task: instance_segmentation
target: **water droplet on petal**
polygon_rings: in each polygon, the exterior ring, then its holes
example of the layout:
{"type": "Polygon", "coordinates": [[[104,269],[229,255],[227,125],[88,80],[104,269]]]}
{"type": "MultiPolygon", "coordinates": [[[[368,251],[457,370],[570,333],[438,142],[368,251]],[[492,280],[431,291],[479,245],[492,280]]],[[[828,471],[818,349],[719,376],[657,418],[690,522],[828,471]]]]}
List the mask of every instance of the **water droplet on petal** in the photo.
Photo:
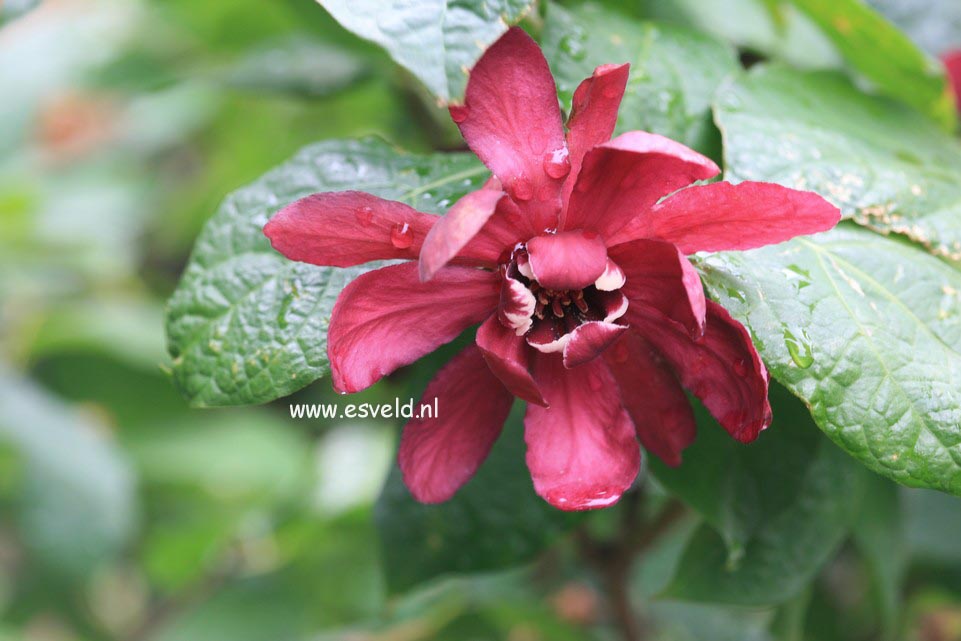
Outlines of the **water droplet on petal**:
{"type": "Polygon", "coordinates": [[[390,235],[391,244],[398,249],[406,249],[412,246],[413,242],[413,233],[408,223],[406,222],[396,224],[391,230],[390,235]]]}
{"type": "Polygon", "coordinates": [[[568,150],[562,147],[546,154],[543,163],[544,170],[551,178],[560,179],[568,175],[571,169],[568,150]]]}
{"type": "Polygon", "coordinates": [[[469,117],[469,108],[465,105],[449,105],[449,112],[453,121],[459,124],[464,122],[469,117]]]}
{"type": "Polygon", "coordinates": [[[742,359],[734,361],[733,366],[734,371],[738,376],[745,377],[748,373],[748,369],[746,361],[742,359]]]}
{"type": "Polygon", "coordinates": [[[511,184],[511,195],[515,201],[529,201],[533,196],[534,192],[531,180],[523,176],[519,176],[514,178],[511,184]]]}
{"type": "Polygon", "coordinates": [[[355,211],[355,217],[359,224],[366,227],[372,224],[374,213],[372,208],[368,206],[364,206],[355,211]]]}

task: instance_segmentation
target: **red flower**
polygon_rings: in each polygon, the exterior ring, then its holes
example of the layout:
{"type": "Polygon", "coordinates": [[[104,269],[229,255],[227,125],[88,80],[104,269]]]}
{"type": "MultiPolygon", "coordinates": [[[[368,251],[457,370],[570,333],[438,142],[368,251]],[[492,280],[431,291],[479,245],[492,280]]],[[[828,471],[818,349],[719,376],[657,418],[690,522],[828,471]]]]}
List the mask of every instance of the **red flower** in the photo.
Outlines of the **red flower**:
{"type": "Polygon", "coordinates": [[[949,81],[953,88],[956,101],[959,110],[961,110],[961,50],[955,49],[942,54],[941,59],[946,68],[949,81]]]}
{"type": "Polygon", "coordinates": [[[525,425],[528,464],[537,493],[559,509],[576,510],[613,505],[634,480],[641,460],[637,441],[670,464],[679,464],[681,452],[695,437],[695,423],[683,387],[693,392],[736,439],[749,443],[771,422],[767,373],[745,329],[717,304],[706,300],[697,273],[683,254],[701,250],[743,250],[834,227],[839,211],[815,194],[763,183],[690,185],[720,173],[713,161],[667,138],[644,132],[629,132],[609,141],[628,76],[628,65],[603,65],[578,87],[565,134],[553,79],[540,49],[521,29],[511,29],[486,52],[471,72],[464,105],[449,109],[470,147],[495,175],[483,189],[466,195],[441,218],[361,192],[318,193],[285,207],[264,228],[274,247],[289,258],[320,265],[349,266],[377,259],[418,259],[366,273],[343,290],[333,310],[328,336],[333,385],[341,392],[360,391],[399,367],[415,361],[479,322],[475,341],[438,372],[425,391],[423,403],[439,399],[439,418],[409,420],[401,440],[399,460],[407,486],[420,502],[446,501],[475,473],[496,440],[515,396],[528,401],[525,425]]]}

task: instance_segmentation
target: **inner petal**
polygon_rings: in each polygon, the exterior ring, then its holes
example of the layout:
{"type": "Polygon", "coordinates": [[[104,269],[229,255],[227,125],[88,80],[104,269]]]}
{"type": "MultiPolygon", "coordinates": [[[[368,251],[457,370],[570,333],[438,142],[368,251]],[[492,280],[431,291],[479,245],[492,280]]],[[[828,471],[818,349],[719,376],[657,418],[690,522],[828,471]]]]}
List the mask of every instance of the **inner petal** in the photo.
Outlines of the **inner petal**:
{"type": "Polygon", "coordinates": [[[607,265],[607,250],[603,240],[594,233],[576,230],[538,236],[528,241],[527,246],[532,274],[542,287],[553,290],[580,290],[592,284],[605,273],[607,265]]]}
{"type": "MultiPolygon", "coordinates": [[[[524,336],[528,344],[537,350],[546,353],[564,352],[577,330],[587,324],[608,324],[625,314],[629,301],[621,292],[619,287],[623,280],[623,271],[603,254],[601,276],[591,278],[587,285],[577,288],[558,289],[545,286],[536,276],[533,258],[529,251],[529,246],[522,243],[516,246],[510,254],[505,256],[501,271],[503,279],[501,298],[497,314],[500,323],[518,336],[524,336]]],[[[607,347],[606,342],[600,341],[595,349],[598,354],[607,347]]]]}

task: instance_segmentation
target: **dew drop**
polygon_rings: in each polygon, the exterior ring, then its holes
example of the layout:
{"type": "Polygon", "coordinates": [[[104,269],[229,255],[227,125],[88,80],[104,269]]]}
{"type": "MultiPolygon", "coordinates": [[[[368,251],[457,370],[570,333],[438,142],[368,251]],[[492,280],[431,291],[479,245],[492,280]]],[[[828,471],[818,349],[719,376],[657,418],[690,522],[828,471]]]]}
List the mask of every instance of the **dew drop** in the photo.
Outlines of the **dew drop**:
{"type": "Polygon", "coordinates": [[[748,368],[745,360],[739,359],[733,362],[733,367],[734,371],[738,376],[743,377],[748,374],[748,368]]]}
{"type": "Polygon", "coordinates": [[[390,240],[392,245],[398,249],[406,249],[412,246],[413,242],[413,233],[407,221],[393,226],[390,233],[390,240]]]}
{"type": "Polygon", "coordinates": [[[545,155],[543,163],[544,170],[552,179],[562,179],[570,173],[571,167],[568,150],[562,147],[549,152],[545,155]]]}
{"type": "Polygon", "coordinates": [[[449,105],[449,112],[453,121],[458,124],[462,123],[469,117],[469,108],[465,105],[449,105]]]}
{"type": "Polygon", "coordinates": [[[579,29],[565,36],[560,40],[559,45],[562,51],[569,55],[575,60],[582,60],[587,54],[585,46],[585,34],[579,29]]]}
{"type": "Polygon", "coordinates": [[[374,213],[372,208],[368,206],[364,206],[355,211],[355,217],[359,224],[365,227],[369,226],[372,224],[374,213]]]}
{"type": "Polygon", "coordinates": [[[514,178],[511,184],[511,194],[515,201],[529,201],[533,196],[534,192],[531,180],[523,176],[519,176],[514,178]]]}
{"type": "Polygon", "coordinates": [[[789,330],[785,329],[783,333],[785,344],[794,363],[799,367],[803,369],[809,368],[813,364],[814,360],[811,345],[807,336],[802,330],[800,333],[802,338],[799,338],[789,330]]]}

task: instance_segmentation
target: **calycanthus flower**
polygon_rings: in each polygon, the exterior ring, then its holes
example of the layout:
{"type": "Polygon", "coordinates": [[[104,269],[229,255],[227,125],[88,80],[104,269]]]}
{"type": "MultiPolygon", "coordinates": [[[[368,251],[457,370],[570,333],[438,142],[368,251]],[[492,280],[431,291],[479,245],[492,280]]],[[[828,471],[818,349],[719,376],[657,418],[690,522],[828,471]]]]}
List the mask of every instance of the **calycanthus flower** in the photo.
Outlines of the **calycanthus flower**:
{"type": "Polygon", "coordinates": [[[639,443],[671,465],[679,465],[681,452],[695,438],[695,422],[684,388],[696,395],[734,438],[749,443],[771,423],[767,373],[746,329],[715,302],[706,300],[698,274],[684,255],[697,251],[742,250],[828,229],[838,223],[840,211],[815,194],[759,182],[691,184],[717,176],[719,169],[710,159],[662,136],[635,130],[610,140],[628,75],[628,64],[601,66],[576,89],[565,135],[554,79],[536,42],[514,27],[489,48],[470,73],[464,104],[449,109],[469,146],[494,174],[485,186],[457,201],[443,218],[420,212],[404,204],[353,191],[314,194],[283,208],[264,228],[274,247],[290,259],[321,265],[350,266],[378,259],[409,259],[359,276],[341,292],[331,315],[328,338],[333,384],[340,393],[356,392],[425,355],[477,324],[476,340],[440,370],[426,388],[422,403],[438,401],[440,417],[410,419],[403,431],[398,458],[405,482],[416,499],[429,503],[447,501],[478,469],[501,431],[515,396],[528,402],[525,419],[526,460],[537,493],[558,509],[579,510],[613,505],[631,485],[641,465],[639,443]]]}

